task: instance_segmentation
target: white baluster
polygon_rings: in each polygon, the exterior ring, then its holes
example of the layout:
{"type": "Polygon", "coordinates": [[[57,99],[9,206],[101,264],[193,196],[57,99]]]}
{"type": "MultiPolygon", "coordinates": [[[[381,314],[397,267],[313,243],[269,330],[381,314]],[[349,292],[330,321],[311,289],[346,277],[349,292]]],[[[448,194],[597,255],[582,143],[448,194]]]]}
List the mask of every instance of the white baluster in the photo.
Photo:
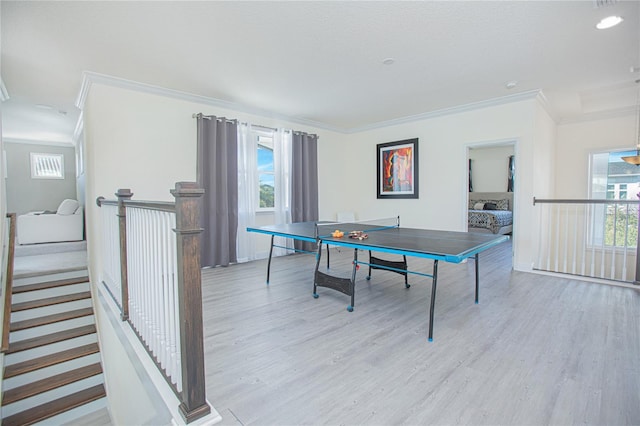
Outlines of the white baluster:
{"type": "Polygon", "coordinates": [[[605,208],[603,218],[603,231],[601,246],[601,259],[600,274],[600,278],[605,278],[605,255],[606,233],[606,226],[608,211],[607,213],[608,207],[608,205],[605,205],[605,208]]]}
{"type": "MultiPolygon", "coordinates": [[[[177,240],[176,234],[172,231],[171,245],[173,254],[172,255],[172,259],[174,274],[173,283],[174,305],[172,310],[174,318],[173,325],[175,336],[175,349],[176,359],[175,363],[177,367],[175,379],[175,384],[179,392],[182,392],[182,367],[181,352],[180,327],[179,320],[180,322],[178,296],[178,269],[177,240]]],[[[176,218],[174,214],[172,217],[172,228],[176,229],[176,218]]]]}
{"type": "Polygon", "coordinates": [[[553,205],[549,204],[547,209],[547,218],[548,216],[547,225],[548,234],[547,237],[547,263],[546,270],[549,271],[551,270],[551,255],[552,233],[552,211],[553,205]]]}
{"type": "Polygon", "coordinates": [[[614,214],[613,223],[613,239],[611,251],[611,261],[610,278],[615,279],[616,254],[617,248],[617,233],[618,211],[618,204],[614,202],[613,207],[614,214]]]}
{"type": "Polygon", "coordinates": [[[627,280],[627,261],[628,239],[629,217],[629,204],[626,204],[625,225],[623,252],[623,262],[621,274],[621,280],[627,280]]]}
{"type": "Polygon", "coordinates": [[[581,267],[581,271],[580,275],[585,275],[586,271],[587,244],[588,236],[588,217],[589,206],[585,205],[582,209],[582,221],[583,225],[582,242],[582,247],[581,251],[582,255],[581,267]]]}
{"type": "Polygon", "coordinates": [[[572,274],[576,275],[577,257],[577,250],[578,228],[578,209],[579,205],[574,203],[573,216],[574,223],[573,232],[573,243],[572,266],[572,274]]]}
{"type": "Polygon", "coordinates": [[[568,254],[569,232],[569,205],[565,205],[563,209],[564,213],[564,230],[563,253],[563,267],[562,272],[567,273],[568,271],[568,267],[567,263],[568,259],[568,254]]]}

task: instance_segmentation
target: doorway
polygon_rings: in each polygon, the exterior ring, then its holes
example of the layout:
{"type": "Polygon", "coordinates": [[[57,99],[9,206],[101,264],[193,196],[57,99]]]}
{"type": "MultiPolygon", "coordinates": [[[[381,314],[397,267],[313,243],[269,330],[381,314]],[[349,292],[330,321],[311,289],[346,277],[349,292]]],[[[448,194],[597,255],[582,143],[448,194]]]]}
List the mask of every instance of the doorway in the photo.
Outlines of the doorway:
{"type": "Polygon", "coordinates": [[[514,236],[515,210],[518,183],[517,176],[517,158],[516,151],[517,145],[515,140],[487,142],[467,145],[468,178],[466,224],[468,232],[476,232],[500,234],[514,236]]]}

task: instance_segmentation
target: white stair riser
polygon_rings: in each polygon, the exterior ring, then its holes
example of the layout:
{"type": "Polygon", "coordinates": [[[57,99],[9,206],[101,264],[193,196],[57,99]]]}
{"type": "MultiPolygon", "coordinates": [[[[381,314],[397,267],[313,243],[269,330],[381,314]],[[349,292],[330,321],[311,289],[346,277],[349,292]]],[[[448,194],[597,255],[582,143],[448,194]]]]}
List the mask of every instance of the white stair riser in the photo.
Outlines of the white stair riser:
{"type": "Polygon", "coordinates": [[[94,315],[86,316],[58,322],[37,327],[16,331],[10,332],[10,343],[18,342],[27,339],[33,338],[50,334],[95,323],[94,315]]]}
{"type": "Polygon", "coordinates": [[[99,384],[103,384],[103,373],[72,383],[50,391],[46,392],[3,406],[2,411],[2,416],[5,417],[25,411],[51,401],[83,390],[99,384]]]}
{"type": "Polygon", "coordinates": [[[100,354],[98,353],[88,355],[62,363],[43,368],[17,376],[6,379],[3,382],[3,391],[21,386],[59,374],[67,372],[85,366],[101,362],[100,354]]]}
{"type": "Polygon", "coordinates": [[[89,298],[54,305],[14,312],[11,313],[11,322],[21,321],[64,312],[85,308],[92,307],[91,299],[89,298]]]}
{"type": "Polygon", "coordinates": [[[89,291],[90,287],[89,282],[63,286],[40,290],[14,294],[12,296],[12,303],[20,303],[34,300],[38,300],[46,298],[59,296],[89,291]]]}
{"type": "Polygon", "coordinates": [[[13,280],[13,285],[19,285],[39,283],[46,281],[51,281],[72,278],[87,276],[88,274],[86,269],[82,269],[80,270],[70,271],[61,273],[42,275],[32,276],[34,277],[17,278],[13,280]]]}
{"type": "Polygon", "coordinates": [[[5,355],[5,363],[12,364],[26,360],[54,353],[84,345],[97,342],[97,335],[95,333],[83,336],[31,349],[5,355]]]}
{"type": "Polygon", "coordinates": [[[108,408],[107,398],[104,397],[97,400],[52,417],[36,424],[38,426],[59,426],[65,424],[77,424],[73,421],[80,419],[82,417],[98,411],[104,409],[108,408]]]}

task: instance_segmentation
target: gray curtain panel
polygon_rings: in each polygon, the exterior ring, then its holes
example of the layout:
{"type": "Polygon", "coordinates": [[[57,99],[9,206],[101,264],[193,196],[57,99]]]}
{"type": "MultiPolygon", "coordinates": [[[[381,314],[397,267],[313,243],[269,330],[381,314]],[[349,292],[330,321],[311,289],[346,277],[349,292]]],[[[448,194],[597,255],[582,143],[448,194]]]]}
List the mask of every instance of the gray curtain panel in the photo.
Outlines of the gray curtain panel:
{"type": "Polygon", "coordinates": [[[201,260],[202,266],[225,266],[237,261],[236,243],[238,220],[238,189],[237,166],[237,122],[213,116],[205,116],[197,114],[197,180],[205,191],[203,198],[203,208],[201,214],[201,225],[203,229],[201,260]]]}
{"type": "MultiPolygon", "coordinates": [[[[318,178],[317,155],[317,135],[309,135],[305,133],[294,132],[292,139],[291,206],[292,222],[296,222],[317,221],[319,218],[318,199],[318,178]]],[[[294,245],[297,250],[303,250],[312,251],[316,250],[315,244],[301,241],[295,241],[294,245]]]]}

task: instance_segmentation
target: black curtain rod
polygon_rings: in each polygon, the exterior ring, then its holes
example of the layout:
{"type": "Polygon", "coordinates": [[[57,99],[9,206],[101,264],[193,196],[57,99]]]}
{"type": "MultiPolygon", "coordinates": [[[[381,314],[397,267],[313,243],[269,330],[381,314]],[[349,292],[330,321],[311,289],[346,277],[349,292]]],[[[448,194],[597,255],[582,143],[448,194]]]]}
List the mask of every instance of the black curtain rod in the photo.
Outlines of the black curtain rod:
{"type": "Polygon", "coordinates": [[[192,118],[200,118],[210,120],[214,118],[218,121],[223,121],[236,122],[237,124],[237,119],[228,119],[225,117],[217,117],[212,115],[208,116],[201,113],[194,113],[193,115],[192,113],[192,118]]]}
{"type": "MultiPolygon", "coordinates": [[[[236,119],[228,119],[224,117],[218,117],[211,115],[212,116],[207,116],[201,113],[193,113],[192,116],[194,118],[210,119],[215,118],[219,121],[227,121],[234,122],[240,125],[248,125],[251,123],[245,122],[240,122],[236,119]]],[[[296,131],[288,129],[282,129],[287,133],[291,132],[292,134],[314,136],[319,140],[319,136],[316,134],[312,134],[300,131],[296,131]]],[[[263,125],[251,124],[251,126],[261,129],[266,129],[276,131],[279,129],[263,125]]]]}

